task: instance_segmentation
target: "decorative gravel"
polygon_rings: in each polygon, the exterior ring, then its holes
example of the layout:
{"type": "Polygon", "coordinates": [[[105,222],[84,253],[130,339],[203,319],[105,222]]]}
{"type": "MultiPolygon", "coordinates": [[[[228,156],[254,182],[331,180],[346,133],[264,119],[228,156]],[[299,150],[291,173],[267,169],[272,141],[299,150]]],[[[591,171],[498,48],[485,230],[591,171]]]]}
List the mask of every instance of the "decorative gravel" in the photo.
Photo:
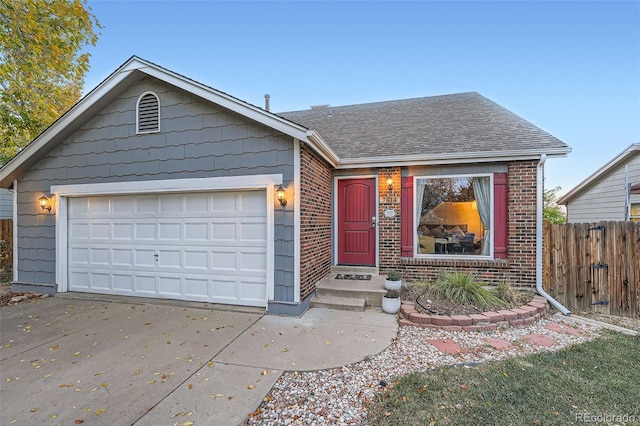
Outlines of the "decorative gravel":
{"type": "Polygon", "coordinates": [[[414,372],[420,372],[446,365],[464,364],[469,365],[504,359],[508,357],[537,352],[557,350],[575,343],[581,343],[598,337],[598,330],[590,326],[569,325],[582,331],[578,334],[560,333],[544,328],[551,320],[541,319],[533,325],[489,332],[450,332],[439,330],[400,326],[397,339],[384,351],[360,362],[339,368],[307,372],[285,372],[276,383],[258,410],[247,419],[246,425],[359,425],[367,416],[367,404],[373,401],[376,394],[401,376],[414,372]],[[461,352],[452,355],[441,352],[427,341],[434,340],[453,340],[465,349],[461,352]],[[537,346],[522,338],[530,334],[542,335],[555,340],[554,346],[537,346]],[[487,344],[484,338],[499,338],[510,342],[512,346],[498,350],[487,344]]]}

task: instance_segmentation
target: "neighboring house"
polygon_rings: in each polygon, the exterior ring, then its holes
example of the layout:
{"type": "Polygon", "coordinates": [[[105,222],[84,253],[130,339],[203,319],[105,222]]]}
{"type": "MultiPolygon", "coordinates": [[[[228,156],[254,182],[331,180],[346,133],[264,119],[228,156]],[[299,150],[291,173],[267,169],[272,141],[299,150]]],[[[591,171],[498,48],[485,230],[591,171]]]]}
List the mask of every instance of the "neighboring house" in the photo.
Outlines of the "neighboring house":
{"type": "Polygon", "coordinates": [[[0,187],[13,187],[17,201],[17,265],[13,286],[49,292],[75,291],[177,299],[265,307],[270,313],[299,314],[307,308],[317,282],[328,275],[333,265],[372,266],[383,272],[398,268],[407,278],[434,277],[442,267],[473,272],[483,281],[509,280],[512,284],[534,286],[536,274],[536,208],[542,206],[542,166],[547,156],[564,156],[571,150],[566,144],[475,92],[275,114],[133,56],[0,170],[0,187]],[[41,208],[39,202],[50,203],[51,210],[41,208]]]}
{"type": "Polygon", "coordinates": [[[567,221],[573,223],[589,223],[603,221],[640,221],[640,194],[638,190],[640,186],[640,142],[631,145],[625,150],[595,172],[558,200],[558,204],[565,205],[567,209],[567,221]]]}
{"type": "Polygon", "coordinates": [[[11,219],[13,216],[13,199],[12,194],[6,191],[7,190],[0,189],[0,219],[11,219]]]}

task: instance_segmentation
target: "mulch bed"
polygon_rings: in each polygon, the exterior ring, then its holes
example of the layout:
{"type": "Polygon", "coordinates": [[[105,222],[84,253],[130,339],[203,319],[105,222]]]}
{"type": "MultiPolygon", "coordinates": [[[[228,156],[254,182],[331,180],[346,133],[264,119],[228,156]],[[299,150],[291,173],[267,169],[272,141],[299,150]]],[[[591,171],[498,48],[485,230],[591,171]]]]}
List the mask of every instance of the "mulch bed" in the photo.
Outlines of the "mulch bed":
{"type": "Polygon", "coordinates": [[[410,288],[404,287],[401,290],[401,299],[409,301],[416,302],[415,309],[421,313],[433,315],[459,315],[480,314],[487,311],[507,309],[518,307],[526,304],[532,301],[535,294],[529,291],[522,291],[516,303],[506,306],[486,306],[480,307],[467,304],[459,304],[424,295],[417,293],[410,288]]]}

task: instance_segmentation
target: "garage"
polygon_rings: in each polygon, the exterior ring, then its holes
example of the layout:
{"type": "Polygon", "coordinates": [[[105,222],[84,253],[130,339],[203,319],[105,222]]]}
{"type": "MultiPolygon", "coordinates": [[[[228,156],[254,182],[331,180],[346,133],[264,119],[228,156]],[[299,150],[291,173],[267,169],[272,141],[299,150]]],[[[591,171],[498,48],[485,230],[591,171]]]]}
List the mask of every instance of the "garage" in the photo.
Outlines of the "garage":
{"type": "Polygon", "coordinates": [[[262,189],[175,193],[116,195],[69,197],[66,203],[67,229],[67,282],[69,291],[184,300],[239,305],[267,307],[267,214],[266,191],[262,189]]]}

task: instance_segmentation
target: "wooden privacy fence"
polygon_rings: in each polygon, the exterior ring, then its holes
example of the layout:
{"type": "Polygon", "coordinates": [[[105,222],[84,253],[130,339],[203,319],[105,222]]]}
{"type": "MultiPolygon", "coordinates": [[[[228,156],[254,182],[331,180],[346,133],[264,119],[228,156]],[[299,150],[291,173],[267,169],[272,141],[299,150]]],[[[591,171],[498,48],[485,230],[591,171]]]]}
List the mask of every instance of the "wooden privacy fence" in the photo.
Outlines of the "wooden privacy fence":
{"type": "Polygon", "coordinates": [[[5,275],[10,273],[12,271],[13,259],[13,223],[12,219],[0,219],[0,278],[5,275]]]}
{"type": "Polygon", "coordinates": [[[552,296],[571,311],[593,311],[608,314],[640,318],[640,223],[628,222],[605,222],[586,224],[554,224],[544,222],[543,276],[543,288],[552,296]]]}

